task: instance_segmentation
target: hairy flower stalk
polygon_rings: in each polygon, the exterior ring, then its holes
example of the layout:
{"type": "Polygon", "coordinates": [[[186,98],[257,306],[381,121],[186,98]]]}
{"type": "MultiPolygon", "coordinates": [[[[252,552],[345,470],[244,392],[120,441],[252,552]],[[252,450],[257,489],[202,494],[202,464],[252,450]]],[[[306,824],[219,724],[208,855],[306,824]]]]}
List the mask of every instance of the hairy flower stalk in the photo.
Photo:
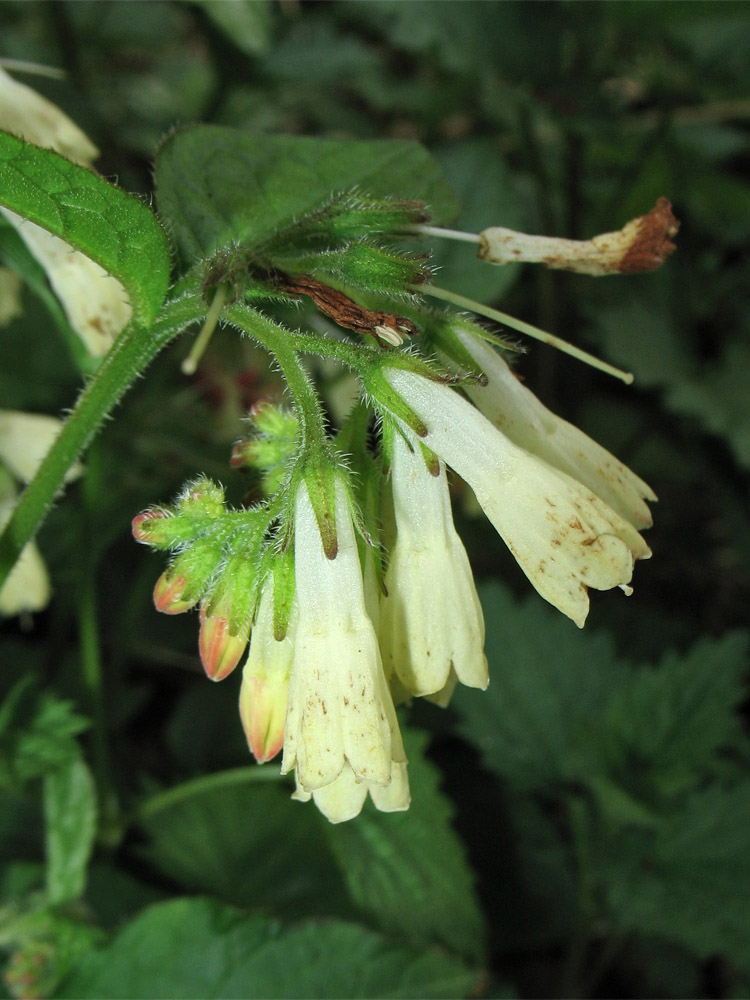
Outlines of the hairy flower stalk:
{"type": "Polygon", "coordinates": [[[391,811],[407,809],[409,801],[405,754],[391,697],[386,681],[374,628],[366,612],[360,563],[346,489],[337,481],[335,515],[338,544],[335,559],[327,559],[307,487],[301,484],[297,495],[295,519],[295,579],[298,616],[290,681],[282,766],[282,773],[294,770],[300,800],[313,797],[317,805],[333,823],[349,819],[358,814],[369,791],[378,810],[391,811]]]}

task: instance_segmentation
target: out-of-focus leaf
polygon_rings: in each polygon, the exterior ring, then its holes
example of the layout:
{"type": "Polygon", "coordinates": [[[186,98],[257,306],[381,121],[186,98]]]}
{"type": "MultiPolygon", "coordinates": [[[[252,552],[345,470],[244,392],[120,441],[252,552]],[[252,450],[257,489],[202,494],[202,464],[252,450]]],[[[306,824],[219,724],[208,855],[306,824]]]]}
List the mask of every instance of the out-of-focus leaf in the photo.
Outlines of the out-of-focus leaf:
{"type": "Polygon", "coordinates": [[[93,778],[84,761],[79,758],[45,776],[44,797],[47,851],[47,898],[54,905],[78,899],[85,887],[88,863],[91,855],[96,829],[97,808],[93,778]]]}
{"type": "Polygon", "coordinates": [[[190,891],[207,891],[237,905],[262,908],[282,915],[318,914],[348,915],[351,911],[345,888],[320,828],[325,822],[315,810],[290,800],[290,789],[284,782],[272,785],[261,783],[225,787],[199,793],[168,806],[142,820],[140,826],[148,838],[143,854],[154,866],[190,891]]]}
{"type": "Polygon", "coordinates": [[[217,3],[213,0],[194,0],[229,40],[249,56],[264,54],[270,46],[272,25],[271,4],[266,0],[235,0],[217,3]]]}
{"type": "Polygon", "coordinates": [[[453,194],[432,157],[418,144],[398,141],[346,142],[288,136],[255,135],[218,126],[197,126],[176,132],[164,142],[157,155],[156,178],[159,207],[173,234],[185,261],[189,264],[236,240],[258,242],[270,236],[274,231],[327,200],[333,194],[357,188],[369,195],[424,199],[432,209],[437,220],[449,218],[457,211],[453,194]]]}
{"type": "Polygon", "coordinates": [[[566,776],[566,761],[575,744],[576,734],[584,723],[601,712],[611,694],[628,675],[629,666],[616,658],[611,638],[604,633],[582,632],[534,595],[519,604],[504,587],[495,584],[480,588],[487,629],[486,651],[490,667],[491,682],[487,691],[480,696],[473,690],[458,688],[452,703],[459,711],[461,733],[480,750],[487,766],[519,790],[541,788],[566,776]]]}
{"type": "Polygon", "coordinates": [[[89,726],[87,721],[73,711],[72,704],[45,693],[39,694],[34,691],[33,678],[27,677],[21,679],[6,697],[0,709],[0,787],[12,787],[42,776],[70,763],[80,753],[74,737],[89,726]]]}
{"type": "Polygon", "coordinates": [[[750,342],[743,340],[730,341],[722,357],[717,361],[707,366],[704,372],[697,376],[688,377],[672,386],[667,394],[667,405],[676,412],[697,418],[707,430],[724,438],[730,446],[738,462],[746,469],[750,468],[750,410],[747,392],[747,371],[750,364],[750,342]]]}
{"type": "Polygon", "coordinates": [[[356,820],[327,828],[328,838],[355,903],[383,931],[415,946],[438,943],[449,950],[475,962],[480,962],[484,955],[485,931],[464,849],[451,825],[452,809],[448,801],[439,791],[437,771],[425,758],[426,736],[418,731],[404,729],[403,733],[409,764],[409,776],[413,794],[411,806],[407,812],[390,814],[378,812],[369,802],[356,820]]]}
{"type": "Polygon", "coordinates": [[[750,951],[748,947],[748,928],[750,924],[750,865],[747,848],[747,831],[750,826],[750,784],[746,781],[731,789],[718,786],[695,792],[659,832],[647,841],[640,864],[630,868],[626,879],[622,879],[623,859],[621,852],[610,852],[607,868],[600,873],[609,906],[623,928],[653,934],[688,949],[703,959],[715,954],[727,955],[740,968],[750,972],[750,951]]]}
{"type": "MultiPolygon", "coordinates": [[[[450,227],[472,233],[478,233],[490,226],[524,229],[523,213],[519,206],[517,186],[496,143],[487,139],[472,139],[457,143],[438,151],[436,155],[460,201],[462,213],[450,227]]],[[[519,275],[519,265],[494,267],[477,260],[477,245],[444,240],[433,240],[433,262],[439,269],[436,282],[442,284],[444,273],[446,284],[453,290],[468,297],[484,301],[496,299],[506,292],[519,275]]]]}
{"type": "Polygon", "coordinates": [[[289,926],[263,915],[245,915],[208,899],[182,899],[150,907],[125,927],[106,948],[90,953],[55,995],[60,997],[91,998],[95,997],[120,998],[261,998],[306,997],[314,998],[437,997],[466,996],[471,989],[477,975],[455,960],[434,951],[420,951],[397,945],[369,930],[341,921],[310,922],[289,926]]]}

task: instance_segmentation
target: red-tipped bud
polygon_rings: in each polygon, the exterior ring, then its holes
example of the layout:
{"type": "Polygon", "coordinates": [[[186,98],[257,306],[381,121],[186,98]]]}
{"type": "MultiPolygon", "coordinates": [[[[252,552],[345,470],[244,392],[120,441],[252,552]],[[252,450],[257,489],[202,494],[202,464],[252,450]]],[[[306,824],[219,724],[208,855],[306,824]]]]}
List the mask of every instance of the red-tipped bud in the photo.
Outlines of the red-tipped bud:
{"type": "Polygon", "coordinates": [[[196,597],[184,596],[189,580],[181,573],[171,573],[168,569],[159,577],[154,588],[153,598],[156,609],[163,613],[174,615],[182,613],[190,609],[196,603],[196,597]]]}
{"type": "Polygon", "coordinates": [[[210,679],[218,682],[224,679],[235,669],[243,655],[248,643],[249,625],[242,628],[238,634],[231,634],[229,620],[220,614],[207,615],[203,606],[200,612],[201,624],[199,638],[199,647],[201,659],[206,674],[210,679]]]}
{"type": "Polygon", "coordinates": [[[159,527],[154,522],[163,520],[169,517],[169,512],[163,509],[157,509],[146,510],[133,518],[131,525],[132,534],[136,541],[146,544],[152,544],[156,541],[160,541],[159,534],[160,536],[159,527]]]}

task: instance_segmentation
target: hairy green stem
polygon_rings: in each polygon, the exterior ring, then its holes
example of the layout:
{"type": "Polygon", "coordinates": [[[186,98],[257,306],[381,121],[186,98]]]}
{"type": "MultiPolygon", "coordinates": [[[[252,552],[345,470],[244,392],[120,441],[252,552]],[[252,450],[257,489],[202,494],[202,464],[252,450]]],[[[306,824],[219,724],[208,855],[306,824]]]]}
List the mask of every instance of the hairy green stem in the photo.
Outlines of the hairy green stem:
{"type": "Polygon", "coordinates": [[[255,340],[273,355],[285,379],[299,418],[304,444],[314,450],[325,450],[327,441],[320,401],[306,371],[298,359],[294,336],[259,312],[241,304],[234,304],[226,308],[224,315],[230,322],[255,340]]]}
{"type": "Polygon", "coordinates": [[[168,343],[189,324],[204,319],[206,308],[201,298],[197,295],[167,302],[150,330],[130,324],[120,335],[83,391],[49,452],[21,497],[0,539],[0,587],[5,580],[27,542],[31,539],[46,515],[63,483],[65,474],[89,444],[107,416],[137,377],[161,350],[168,343]]]}

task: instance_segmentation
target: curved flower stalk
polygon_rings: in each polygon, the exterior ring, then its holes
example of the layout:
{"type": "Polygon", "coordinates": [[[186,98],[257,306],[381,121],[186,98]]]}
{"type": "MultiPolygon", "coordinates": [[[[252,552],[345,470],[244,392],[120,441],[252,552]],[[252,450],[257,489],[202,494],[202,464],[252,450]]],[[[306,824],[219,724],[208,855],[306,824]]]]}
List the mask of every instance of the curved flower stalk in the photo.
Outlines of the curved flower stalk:
{"type": "Polygon", "coordinates": [[[416,436],[407,431],[404,438],[398,433],[393,435],[391,483],[396,531],[385,578],[386,593],[381,600],[380,643],[387,674],[395,673],[410,695],[435,695],[445,691],[442,703],[447,702],[456,680],[469,686],[484,689],[489,681],[484,646],[484,620],[466,551],[454,527],[445,465],[433,456],[433,470],[427,466],[416,436]]]}
{"type": "Polygon", "coordinates": [[[357,816],[369,791],[377,808],[386,811],[404,810],[409,804],[406,759],[393,704],[383,670],[376,634],[365,608],[361,569],[347,492],[339,480],[335,485],[336,557],[330,560],[325,554],[316,516],[306,484],[299,486],[295,511],[295,586],[298,615],[291,672],[282,765],[282,774],[294,769],[298,789],[296,797],[305,800],[311,797],[333,823],[357,816]]]}
{"type": "MultiPolygon", "coordinates": [[[[5,217],[12,223],[30,251],[47,273],[48,279],[60,301],[71,325],[83,341],[89,353],[94,357],[103,356],[129,321],[132,311],[128,296],[120,282],[89,258],[46,230],[6,209],[0,209],[5,217]]],[[[36,145],[52,149],[76,163],[89,167],[99,154],[98,149],[68,116],[53,104],[0,69],[0,128],[36,145]]]]}
{"type": "Polygon", "coordinates": [[[657,497],[649,486],[613,455],[578,428],[554,414],[519,380],[499,353],[489,344],[474,333],[468,323],[458,321],[453,324],[454,333],[487,377],[487,385],[467,384],[466,393],[479,410],[511,441],[582,483],[617,513],[639,529],[652,526],[652,515],[645,501],[656,501],[657,497]]]}
{"type": "Polygon", "coordinates": [[[423,441],[471,486],[478,501],[534,586],[543,597],[582,627],[589,611],[588,587],[604,590],[619,586],[628,592],[635,559],[648,558],[651,551],[634,527],[582,484],[512,442],[471,405],[449,387],[406,370],[386,369],[386,378],[428,428],[423,441]]]}

